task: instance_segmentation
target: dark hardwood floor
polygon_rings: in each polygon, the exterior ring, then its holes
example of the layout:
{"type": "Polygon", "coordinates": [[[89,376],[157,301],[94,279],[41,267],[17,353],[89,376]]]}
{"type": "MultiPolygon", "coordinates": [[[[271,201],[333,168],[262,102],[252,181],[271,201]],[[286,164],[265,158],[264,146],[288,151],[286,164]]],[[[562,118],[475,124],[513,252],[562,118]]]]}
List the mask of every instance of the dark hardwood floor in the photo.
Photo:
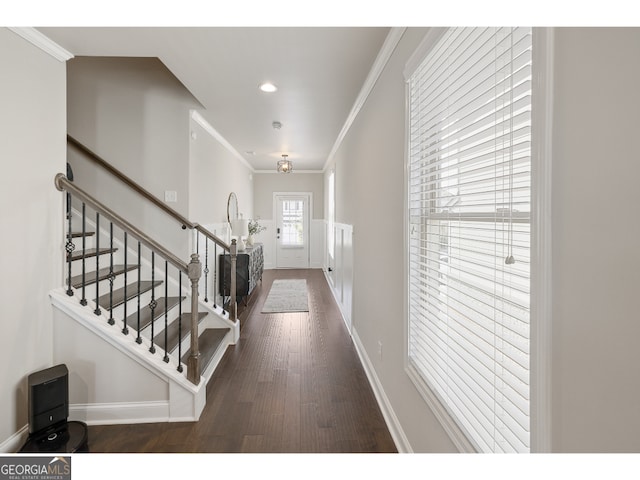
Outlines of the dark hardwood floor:
{"type": "Polygon", "coordinates": [[[311,453],[320,452],[397,452],[337,306],[321,270],[266,270],[264,277],[241,314],[241,335],[238,343],[228,349],[207,387],[207,404],[198,422],[99,426],[89,426],[89,447],[92,452],[140,453],[144,452],[177,453],[219,453],[250,452],[254,453],[299,452],[311,453]],[[259,313],[275,278],[306,278],[309,289],[309,312],[268,314],[259,313]]]}

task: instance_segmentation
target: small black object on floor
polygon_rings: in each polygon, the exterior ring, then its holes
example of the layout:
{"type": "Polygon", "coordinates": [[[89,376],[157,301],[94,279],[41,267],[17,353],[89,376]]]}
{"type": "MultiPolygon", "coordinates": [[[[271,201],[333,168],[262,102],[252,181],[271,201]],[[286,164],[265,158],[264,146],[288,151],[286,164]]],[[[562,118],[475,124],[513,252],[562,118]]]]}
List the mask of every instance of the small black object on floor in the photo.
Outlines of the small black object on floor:
{"type": "Polygon", "coordinates": [[[89,453],[87,426],[84,422],[76,421],[69,421],[63,422],[45,432],[40,432],[29,437],[27,441],[20,450],[19,453],[89,453]]]}
{"type": "Polygon", "coordinates": [[[69,373],[66,365],[61,364],[28,375],[28,393],[29,437],[18,453],[71,453],[88,452],[88,431],[87,426],[84,422],[76,421],[68,421],[69,407],[69,373]]]}

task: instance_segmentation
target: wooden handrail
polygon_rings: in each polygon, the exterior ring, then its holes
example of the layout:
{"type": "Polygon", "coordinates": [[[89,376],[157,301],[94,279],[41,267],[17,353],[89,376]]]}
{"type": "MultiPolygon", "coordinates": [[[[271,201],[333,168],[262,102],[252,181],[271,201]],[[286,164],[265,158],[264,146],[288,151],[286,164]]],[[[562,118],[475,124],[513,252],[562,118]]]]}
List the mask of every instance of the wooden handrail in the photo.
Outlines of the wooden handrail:
{"type": "MultiPolygon", "coordinates": [[[[198,285],[199,279],[202,274],[202,268],[197,254],[193,254],[190,264],[185,264],[163,247],[114,212],[103,205],[69,181],[63,174],[57,174],[55,181],[57,189],[70,191],[80,197],[95,210],[101,212],[121,228],[128,230],[144,244],[150,248],[155,249],[171,263],[189,276],[192,287],[192,298],[191,327],[192,344],[191,353],[188,363],[187,378],[196,385],[200,382],[200,356],[198,348],[198,285]]],[[[70,135],[67,135],[67,142],[93,162],[108,172],[130,188],[174,219],[180,223],[183,229],[188,228],[200,233],[229,253],[231,260],[231,278],[229,308],[229,319],[235,322],[237,318],[236,273],[237,246],[235,240],[229,245],[206,228],[189,220],[149,192],[70,135]]]]}
{"type": "Polygon", "coordinates": [[[60,191],[64,191],[82,200],[83,205],[87,205],[127,233],[130,234],[142,244],[149,248],[188,276],[191,283],[191,311],[190,320],[191,342],[191,353],[187,363],[187,379],[196,386],[200,383],[201,375],[201,361],[199,351],[198,324],[199,317],[198,312],[198,285],[202,270],[201,264],[197,254],[191,254],[191,260],[188,264],[182,261],[168,250],[129,222],[68,180],[62,172],[55,176],[55,186],[60,191]]]}
{"type": "Polygon", "coordinates": [[[230,245],[205,228],[198,224],[192,222],[176,211],[168,206],[162,201],[141,186],[126,175],[114,167],[94,152],[69,134],[66,141],[92,161],[104,169],[125,184],[140,195],[158,207],[181,224],[183,229],[195,229],[226,250],[230,251],[230,245]]]}
{"type": "Polygon", "coordinates": [[[188,265],[177,257],[167,249],[116,213],[68,180],[63,173],[58,173],[55,177],[55,186],[60,191],[66,191],[81,199],[87,205],[108,219],[123,230],[131,234],[144,245],[149,248],[160,253],[160,255],[177,268],[186,274],[188,273],[188,265]]]}

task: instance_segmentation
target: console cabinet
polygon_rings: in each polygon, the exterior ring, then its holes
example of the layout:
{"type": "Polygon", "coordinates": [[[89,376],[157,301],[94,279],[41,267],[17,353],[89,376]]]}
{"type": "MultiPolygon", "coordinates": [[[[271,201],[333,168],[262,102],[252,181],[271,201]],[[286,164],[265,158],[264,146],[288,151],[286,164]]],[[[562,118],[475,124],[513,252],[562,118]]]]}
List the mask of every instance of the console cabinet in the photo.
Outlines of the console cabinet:
{"type": "MultiPolygon", "coordinates": [[[[237,301],[245,300],[252,292],[258,283],[262,278],[264,268],[263,245],[260,243],[254,243],[253,247],[247,247],[245,251],[237,253],[236,272],[237,301]]],[[[229,254],[219,255],[219,272],[223,272],[219,275],[219,294],[222,296],[230,296],[230,272],[231,260],[229,254]]]]}

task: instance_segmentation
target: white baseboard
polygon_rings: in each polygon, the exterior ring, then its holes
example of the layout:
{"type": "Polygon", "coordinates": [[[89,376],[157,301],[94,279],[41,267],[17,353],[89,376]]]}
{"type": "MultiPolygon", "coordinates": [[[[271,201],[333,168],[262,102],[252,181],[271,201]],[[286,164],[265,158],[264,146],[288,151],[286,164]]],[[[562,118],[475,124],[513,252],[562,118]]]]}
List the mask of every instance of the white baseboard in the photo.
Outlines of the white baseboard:
{"type": "Polygon", "coordinates": [[[176,418],[170,418],[168,401],[151,401],[148,402],[108,403],[102,404],[74,404],[69,406],[69,419],[85,422],[89,425],[100,425],[123,424],[187,421],[193,421],[193,418],[187,420],[176,418]]]}
{"type": "MultiPolygon", "coordinates": [[[[113,403],[103,404],[74,404],[69,406],[69,420],[81,421],[91,425],[133,424],[139,423],[174,422],[185,422],[194,421],[194,418],[169,418],[169,401],[154,401],[150,402],[113,403]]],[[[0,444],[0,453],[16,453],[26,441],[29,433],[27,424],[16,433],[0,444]]]]}
{"type": "Polygon", "coordinates": [[[376,374],[372,364],[358,336],[355,327],[352,331],[352,337],[362,364],[370,384],[374,392],[378,404],[381,410],[387,426],[399,453],[413,453],[413,450],[407,438],[376,374]]]}
{"type": "Polygon", "coordinates": [[[17,432],[6,440],[0,444],[0,453],[16,453],[22,446],[26,442],[29,433],[27,424],[17,432]]]}

